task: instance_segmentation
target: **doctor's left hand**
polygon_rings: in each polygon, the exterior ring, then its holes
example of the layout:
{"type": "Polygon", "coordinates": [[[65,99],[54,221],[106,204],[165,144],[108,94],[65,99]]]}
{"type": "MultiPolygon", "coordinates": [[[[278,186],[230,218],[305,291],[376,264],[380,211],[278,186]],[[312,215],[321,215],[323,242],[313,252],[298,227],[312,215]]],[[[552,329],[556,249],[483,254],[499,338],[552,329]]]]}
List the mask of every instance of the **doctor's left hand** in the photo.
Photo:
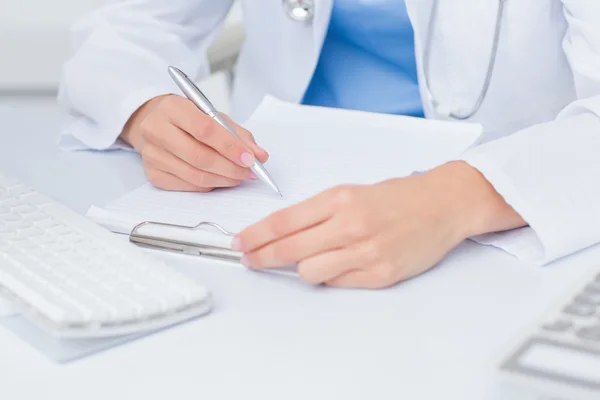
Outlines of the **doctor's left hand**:
{"type": "Polygon", "coordinates": [[[470,236],[486,232],[505,230],[525,225],[524,221],[497,193],[479,172],[461,161],[445,165],[423,175],[389,180],[373,185],[336,187],[294,206],[276,213],[241,232],[234,240],[234,247],[245,254],[243,264],[252,269],[262,269],[297,264],[300,276],[308,283],[342,287],[369,288],[383,288],[418,275],[433,267],[453,248],[470,236]]]}

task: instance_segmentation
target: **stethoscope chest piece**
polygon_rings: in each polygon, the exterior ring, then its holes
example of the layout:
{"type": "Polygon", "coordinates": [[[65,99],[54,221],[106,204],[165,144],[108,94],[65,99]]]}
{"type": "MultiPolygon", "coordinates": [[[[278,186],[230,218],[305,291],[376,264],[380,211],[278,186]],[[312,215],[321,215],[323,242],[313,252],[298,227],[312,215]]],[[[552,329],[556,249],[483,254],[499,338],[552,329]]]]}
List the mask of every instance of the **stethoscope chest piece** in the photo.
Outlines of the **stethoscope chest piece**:
{"type": "Polygon", "coordinates": [[[314,0],[283,0],[283,5],[284,11],[288,16],[290,18],[296,21],[304,22],[312,19],[314,15],[314,0]]]}

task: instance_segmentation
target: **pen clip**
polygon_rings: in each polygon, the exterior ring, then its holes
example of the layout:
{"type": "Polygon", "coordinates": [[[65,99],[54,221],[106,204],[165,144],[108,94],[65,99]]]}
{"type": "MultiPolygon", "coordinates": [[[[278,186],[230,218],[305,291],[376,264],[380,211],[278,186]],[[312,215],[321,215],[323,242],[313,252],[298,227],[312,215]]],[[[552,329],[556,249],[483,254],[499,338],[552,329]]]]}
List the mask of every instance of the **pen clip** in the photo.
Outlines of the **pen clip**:
{"type": "Polygon", "coordinates": [[[189,230],[191,231],[196,230],[204,226],[210,226],[215,228],[222,233],[229,236],[233,236],[236,234],[229,231],[224,228],[218,224],[213,222],[205,221],[201,222],[194,226],[181,225],[169,223],[150,221],[145,221],[138,224],[132,229],[131,234],[136,234],[139,229],[145,226],[152,225],[167,227],[171,227],[181,229],[189,230]]]}

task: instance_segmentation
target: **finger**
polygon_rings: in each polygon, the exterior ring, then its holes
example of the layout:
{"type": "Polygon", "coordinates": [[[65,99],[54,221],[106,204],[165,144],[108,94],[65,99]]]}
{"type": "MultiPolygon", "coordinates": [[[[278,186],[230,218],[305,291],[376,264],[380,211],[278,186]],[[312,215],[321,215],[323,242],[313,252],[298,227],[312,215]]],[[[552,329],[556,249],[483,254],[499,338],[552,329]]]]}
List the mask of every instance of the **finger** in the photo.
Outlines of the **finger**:
{"type": "Polygon", "coordinates": [[[331,205],[331,194],[327,191],[289,208],[276,212],[263,220],[249,227],[244,230],[234,238],[233,245],[237,250],[246,253],[251,252],[266,244],[323,222],[328,219],[334,214],[331,205]]]}
{"type": "Polygon", "coordinates": [[[311,284],[318,285],[342,275],[349,271],[363,267],[363,264],[357,256],[354,249],[347,248],[325,252],[306,259],[298,263],[298,272],[303,280],[311,284]]]}
{"type": "Polygon", "coordinates": [[[242,140],[253,152],[256,158],[262,163],[266,163],[269,158],[269,154],[262,148],[255,143],[252,134],[248,131],[243,128],[237,131],[239,136],[242,140]]]}
{"type": "Polygon", "coordinates": [[[243,141],[237,138],[229,132],[213,119],[202,112],[190,101],[179,96],[173,96],[168,107],[171,124],[172,123],[191,135],[199,141],[209,146],[231,161],[243,167],[249,167],[253,165],[255,161],[255,157],[251,149],[245,145],[243,141]]]}
{"type": "Polygon", "coordinates": [[[152,167],[147,169],[146,175],[149,181],[154,186],[162,190],[169,191],[192,192],[207,192],[211,190],[210,188],[200,188],[185,181],[171,174],[152,167]]]}
{"type": "Polygon", "coordinates": [[[162,171],[172,174],[197,187],[209,188],[224,187],[230,187],[239,185],[242,181],[228,178],[197,169],[170,153],[154,145],[146,145],[142,153],[142,156],[146,163],[162,171]]]}
{"type": "Polygon", "coordinates": [[[279,267],[283,265],[296,264],[308,258],[322,253],[340,248],[347,244],[346,242],[347,238],[343,233],[344,227],[334,218],[321,223],[269,243],[249,253],[245,254],[245,260],[246,266],[253,269],[274,268],[279,267]]]}
{"type": "MultiPolygon", "coordinates": [[[[254,154],[258,160],[262,163],[266,163],[268,161],[269,155],[264,149],[257,144],[255,139],[253,135],[246,129],[240,126],[236,131],[238,135],[244,142],[247,145],[253,150],[254,154]]],[[[222,114],[223,118],[231,125],[233,125],[233,121],[226,114],[222,114]]]]}
{"type": "Polygon", "coordinates": [[[353,288],[376,289],[380,289],[389,286],[382,283],[381,279],[375,274],[368,270],[354,269],[356,270],[351,270],[339,276],[324,282],[327,286],[339,288],[353,288]]]}
{"type": "Polygon", "coordinates": [[[242,167],[224,157],[210,147],[198,141],[190,135],[175,125],[165,124],[164,127],[154,127],[144,135],[151,141],[160,147],[164,148],[195,168],[232,179],[237,180],[251,179],[252,173],[249,168],[242,167]]]}

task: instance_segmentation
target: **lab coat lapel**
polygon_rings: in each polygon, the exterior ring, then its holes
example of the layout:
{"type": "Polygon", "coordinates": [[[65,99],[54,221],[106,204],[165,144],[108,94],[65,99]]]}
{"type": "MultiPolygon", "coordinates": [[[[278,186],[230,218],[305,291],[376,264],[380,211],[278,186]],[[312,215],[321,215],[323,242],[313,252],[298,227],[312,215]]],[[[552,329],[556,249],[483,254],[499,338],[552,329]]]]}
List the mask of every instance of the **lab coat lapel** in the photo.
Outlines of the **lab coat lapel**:
{"type": "MultiPolygon", "coordinates": [[[[311,53],[303,56],[302,62],[297,63],[297,72],[296,76],[297,80],[293,84],[295,88],[293,91],[294,95],[289,99],[297,102],[301,101],[302,97],[311,81],[315,69],[319,60],[322,48],[329,25],[333,4],[333,0],[316,0],[314,15],[312,22],[312,36],[311,53]]],[[[308,44],[304,41],[311,40],[308,34],[301,36],[297,36],[295,40],[301,40],[303,45],[308,44]]],[[[306,46],[298,46],[303,49],[306,46]]]]}
{"type": "MultiPolygon", "coordinates": [[[[285,74],[285,79],[271,90],[271,94],[289,102],[301,102],[304,94],[311,80],[318,61],[329,24],[333,4],[333,0],[314,0],[314,13],[312,19],[305,21],[299,21],[292,19],[285,9],[281,7],[281,2],[275,2],[267,9],[275,16],[280,32],[273,37],[267,37],[276,45],[275,54],[272,59],[264,61],[270,68],[269,74],[285,74]]],[[[247,21],[247,25],[267,26],[263,10],[248,6],[248,15],[254,17],[252,21],[247,21]]],[[[267,45],[266,40],[259,41],[246,41],[247,53],[263,54],[263,50],[267,45]],[[256,50],[248,50],[248,46],[257,46],[256,50]]],[[[254,3],[254,0],[245,0],[249,3],[254,3]]],[[[264,28],[270,32],[273,31],[269,28],[264,28]]],[[[261,99],[257,99],[256,103],[255,107],[261,99]]]]}
{"type": "Polygon", "coordinates": [[[415,32],[415,39],[418,44],[422,43],[425,39],[425,34],[426,34],[432,8],[433,0],[405,0],[407,11],[415,32]]]}
{"type": "Polygon", "coordinates": [[[418,79],[419,79],[421,96],[426,116],[431,114],[431,103],[425,83],[423,60],[424,45],[426,38],[432,7],[432,0],[405,0],[408,15],[413,27],[418,79]]]}
{"type": "Polygon", "coordinates": [[[333,0],[316,0],[315,11],[313,26],[313,44],[315,51],[314,53],[318,59],[321,52],[322,46],[329,26],[333,4],[333,0]]]}

